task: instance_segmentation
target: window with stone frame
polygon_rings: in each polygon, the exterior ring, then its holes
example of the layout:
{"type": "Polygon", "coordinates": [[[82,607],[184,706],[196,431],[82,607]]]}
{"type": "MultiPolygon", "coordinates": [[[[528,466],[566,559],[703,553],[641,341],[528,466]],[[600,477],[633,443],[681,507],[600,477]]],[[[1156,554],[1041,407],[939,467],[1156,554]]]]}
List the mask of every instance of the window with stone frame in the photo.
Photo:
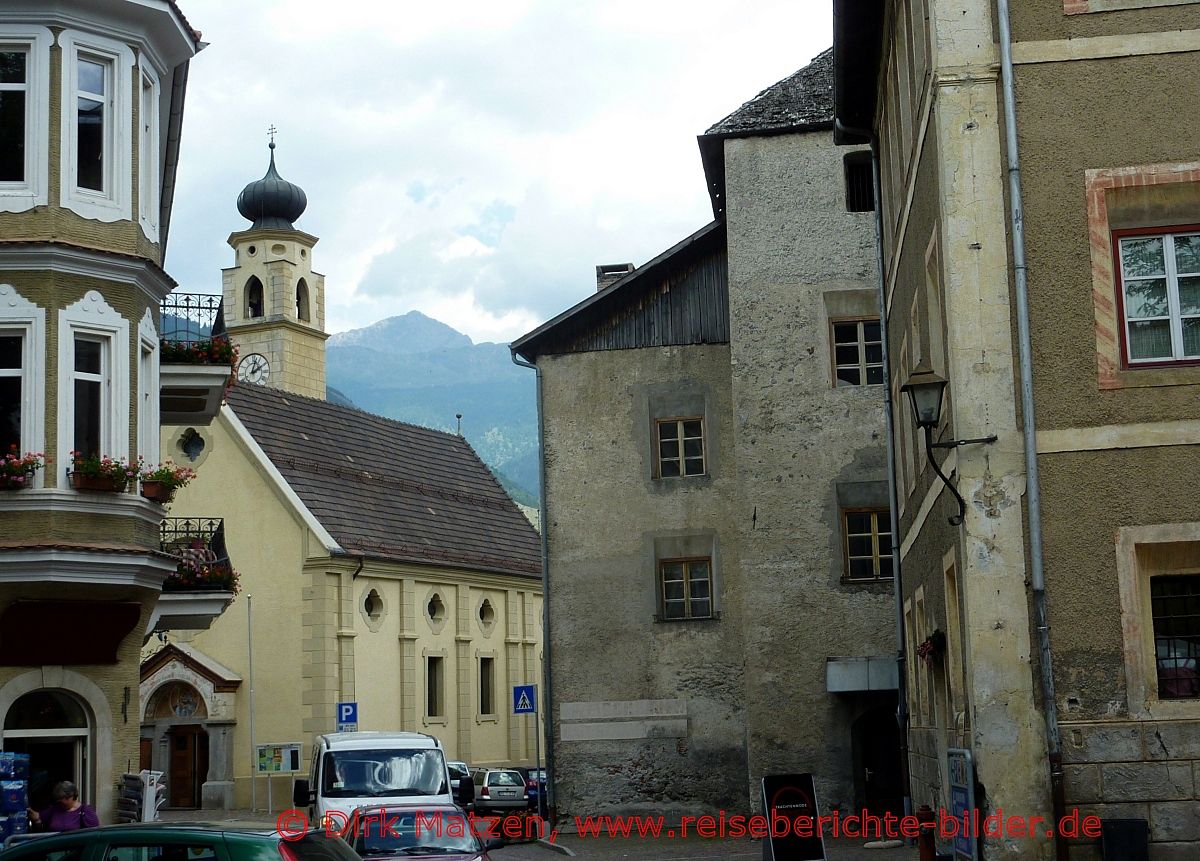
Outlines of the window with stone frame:
{"type": "Polygon", "coordinates": [[[1159,699],[1189,699],[1200,698],[1200,573],[1156,576],[1150,578],[1150,591],[1157,677],[1159,699]]]}
{"type": "Polygon", "coordinates": [[[706,475],[704,421],[702,416],[657,419],[655,423],[656,447],[656,477],[661,478],[675,478],[706,475]]]}
{"type": "Polygon", "coordinates": [[[834,379],[834,387],[844,387],[883,384],[883,358],[879,318],[831,320],[834,379]]]}
{"type": "Polygon", "coordinates": [[[1127,367],[1200,362],[1200,226],[1113,230],[1115,270],[1118,274],[1124,360],[1127,367]]]}
{"type": "Polygon", "coordinates": [[[890,522],[890,512],[886,509],[842,509],[843,545],[845,564],[845,581],[850,582],[867,582],[892,581],[892,538],[890,522]]]}
{"type": "Polygon", "coordinates": [[[682,559],[665,559],[659,561],[661,619],[665,621],[681,621],[691,619],[706,619],[714,617],[712,596],[713,586],[711,557],[682,559]]]}
{"type": "Polygon", "coordinates": [[[445,716],[444,675],[444,658],[440,656],[427,656],[427,669],[426,680],[427,684],[426,699],[426,716],[432,718],[445,716]]]}
{"type": "Polygon", "coordinates": [[[25,398],[25,387],[32,382],[25,379],[28,369],[24,369],[24,335],[20,330],[0,330],[0,459],[14,449],[19,454],[25,450],[22,446],[22,405],[25,398]]]}

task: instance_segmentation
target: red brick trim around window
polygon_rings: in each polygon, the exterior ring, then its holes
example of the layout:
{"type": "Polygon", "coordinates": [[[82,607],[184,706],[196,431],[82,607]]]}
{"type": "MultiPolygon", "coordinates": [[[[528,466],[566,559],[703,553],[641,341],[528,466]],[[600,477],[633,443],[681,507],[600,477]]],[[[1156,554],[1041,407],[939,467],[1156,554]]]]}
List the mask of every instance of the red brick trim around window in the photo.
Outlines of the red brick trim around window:
{"type": "Polygon", "coordinates": [[[1085,171],[1085,197],[1087,210],[1095,319],[1098,383],[1100,390],[1111,390],[1150,382],[1145,375],[1139,383],[1130,379],[1130,375],[1146,374],[1142,368],[1130,370],[1125,369],[1121,310],[1119,306],[1118,284],[1113,249],[1113,232],[1110,226],[1106,192],[1113,188],[1189,182],[1200,182],[1200,162],[1192,162],[1089,170],[1085,171]]]}

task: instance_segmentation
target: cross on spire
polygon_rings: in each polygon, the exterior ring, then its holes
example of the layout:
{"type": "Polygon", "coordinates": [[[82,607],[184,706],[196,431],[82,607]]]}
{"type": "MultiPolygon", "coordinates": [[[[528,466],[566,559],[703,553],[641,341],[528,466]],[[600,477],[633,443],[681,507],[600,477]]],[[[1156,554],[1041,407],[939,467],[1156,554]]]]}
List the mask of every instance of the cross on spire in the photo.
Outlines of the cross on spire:
{"type": "Polygon", "coordinates": [[[275,137],[277,132],[277,128],[272,124],[268,127],[268,133],[270,137],[270,143],[269,145],[271,149],[275,149],[275,137]]]}

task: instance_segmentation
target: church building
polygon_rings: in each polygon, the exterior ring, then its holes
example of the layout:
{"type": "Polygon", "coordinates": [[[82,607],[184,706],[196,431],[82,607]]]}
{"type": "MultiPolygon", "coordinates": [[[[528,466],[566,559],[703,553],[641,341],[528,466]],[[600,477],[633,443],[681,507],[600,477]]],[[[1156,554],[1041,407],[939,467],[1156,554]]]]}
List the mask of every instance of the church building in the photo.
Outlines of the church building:
{"type": "Polygon", "coordinates": [[[258,746],[300,745],[300,768],[307,765],[314,735],[335,730],[335,704],[357,702],[359,730],[427,732],[441,739],[449,757],[476,764],[533,763],[534,718],[510,715],[512,686],[540,682],[542,592],[539,536],[462,436],[405,424],[325,400],[325,280],[312,266],[317,238],[293,226],[308,204],[303,189],[281,178],[272,159],[266,176],[243,189],[237,209],[252,225],[229,236],[235,264],[223,272],[223,315],[229,336],[239,350],[236,382],[212,425],[164,427],[163,455],[200,469],[200,477],[178,494],[169,514],[217,532],[241,576],[239,602],[206,632],[172,635],[144,652],[141,679],[142,763],[168,772],[171,807],[262,807],[270,790],[276,808],[288,805],[292,775],[258,746]]]}

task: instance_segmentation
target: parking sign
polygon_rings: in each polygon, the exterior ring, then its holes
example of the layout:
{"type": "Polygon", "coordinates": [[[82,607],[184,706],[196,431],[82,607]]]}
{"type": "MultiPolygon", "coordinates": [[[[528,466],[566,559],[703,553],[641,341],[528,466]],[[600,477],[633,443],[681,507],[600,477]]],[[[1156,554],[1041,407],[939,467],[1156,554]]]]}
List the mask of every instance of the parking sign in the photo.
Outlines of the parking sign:
{"type": "Polygon", "coordinates": [[[336,704],[336,728],[338,732],[353,732],[358,730],[358,705],[356,701],[342,702],[336,704]]]}

